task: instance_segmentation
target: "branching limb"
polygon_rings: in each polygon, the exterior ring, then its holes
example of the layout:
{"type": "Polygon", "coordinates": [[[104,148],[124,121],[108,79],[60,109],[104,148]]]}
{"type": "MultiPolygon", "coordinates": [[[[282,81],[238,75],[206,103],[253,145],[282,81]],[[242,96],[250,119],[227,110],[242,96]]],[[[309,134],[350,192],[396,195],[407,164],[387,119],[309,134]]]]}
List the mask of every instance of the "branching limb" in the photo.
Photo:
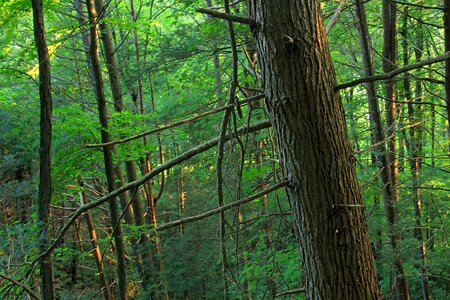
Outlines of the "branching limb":
{"type": "Polygon", "coordinates": [[[161,225],[156,228],[156,231],[164,230],[184,224],[200,220],[222,212],[241,205],[252,201],[257,199],[269,193],[284,187],[287,186],[287,181],[283,181],[272,186],[260,192],[250,196],[231,203],[227,204],[204,213],[189,217],[184,218],[161,225]]]}
{"type": "MultiPolygon", "coordinates": [[[[235,105],[230,104],[222,107],[217,108],[197,115],[180,121],[165,125],[161,127],[149,130],[130,137],[114,141],[111,141],[107,143],[93,144],[87,144],[83,147],[90,148],[100,148],[106,146],[110,146],[125,143],[152,134],[175,127],[186,124],[193,121],[209,115],[230,109],[235,105]]],[[[259,94],[248,98],[238,102],[241,104],[244,104],[264,98],[264,94],[259,94]]]]}
{"type": "MultiPolygon", "coordinates": [[[[146,175],[135,181],[133,181],[111,192],[95,201],[91,202],[80,207],[73,213],[65,224],[56,238],[46,251],[33,260],[30,270],[27,272],[26,277],[30,274],[36,264],[41,258],[46,256],[56,249],[66,233],[77,218],[81,216],[85,212],[91,209],[99,206],[106,202],[110,199],[124,192],[137,187],[150,180],[162,172],[169,169],[178,164],[210,149],[214,147],[218,144],[219,138],[214,138],[207,142],[189,150],[169,161],[164,164],[158,166],[146,175]]],[[[256,123],[249,127],[241,127],[238,131],[239,134],[244,134],[254,132],[271,126],[270,121],[265,120],[261,122],[256,123]]],[[[232,139],[232,134],[226,135],[225,140],[232,139]]]]}
{"type": "Polygon", "coordinates": [[[12,278],[0,273],[0,278],[1,278],[12,283],[13,284],[23,289],[32,299],[39,300],[39,298],[31,289],[20,282],[12,278]]]}
{"type": "Polygon", "coordinates": [[[398,68],[390,72],[384,74],[366,77],[362,78],[346,83],[340,84],[335,86],[335,91],[355,86],[364,83],[382,80],[389,79],[397,75],[416,69],[420,68],[424,66],[429,65],[436,63],[441,62],[447,59],[450,59],[450,52],[448,52],[443,55],[439,56],[426,60],[421,61],[417,63],[398,68]]]}

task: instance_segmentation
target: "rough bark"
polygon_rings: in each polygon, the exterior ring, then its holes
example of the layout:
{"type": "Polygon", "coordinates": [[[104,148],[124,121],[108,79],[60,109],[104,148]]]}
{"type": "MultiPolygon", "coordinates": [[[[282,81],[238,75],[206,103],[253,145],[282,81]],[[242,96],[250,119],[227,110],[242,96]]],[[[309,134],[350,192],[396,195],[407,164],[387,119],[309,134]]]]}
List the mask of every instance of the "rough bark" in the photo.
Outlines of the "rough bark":
{"type": "MultiPolygon", "coordinates": [[[[385,207],[390,237],[390,241],[394,254],[391,275],[392,299],[409,299],[409,290],[403,266],[403,260],[398,242],[401,240],[401,234],[397,225],[399,220],[398,205],[398,167],[396,157],[396,140],[395,136],[396,130],[396,116],[397,112],[396,101],[396,84],[394,78],[385,79],[385,91],[386,127],[387,125],[386,136],[393,136],[388,142],[388,152],[387,156],[390,173],[390,179],[391,183],[390,188],[391,192],[391,196],[385,203],[385,207]]],[[[396,69],[397,61],[397,24],[396,7],[395,3],[388,0],[383,0],[382,4],[383,22],[383,36],[384,40],[383,47],[383,72],[388,73],[396,69]]]]}
{"type": "Polygon", "coordinates": [[[306,294],[308,299],[380,299],[380,295],[372,250],[364,213],[364,208],[354,166],[353,152],[346,131],[340,95],[333,90],[336,82],[321,12],[319,0],[290,0],[281,5],[275,0],[268,1],[256,0],[249,3],[250,17],[255,19],[260,28],[253,28],[257,43],[258,56],[261,66],[267,103],[272,123],[277,135],[277,142],[283,175],[289,182],[287,193],[293,215],[296,235],[302,255],[306,280],[306,294]]]}
{"type": "MultiPolygon", "coordinates": [[[[40,143],[39,156],[40,160],[39,187],[37,202],[38,216],[38,220],[41,232],[40,249],[44,252],[48,246],[49,240],[49,230],[48,226],[50,213],[49,208],[51,197],[52,182],[51,179],[51,151],[52,129],[52,104],[50,66],[50,58],[46,42],[42,0],[32,0],[34,30],[35,44],[37,49],[39,64],[39,83],[40,105],[40,143]]],[[[50,254],[41,258],[40,264],[41,294],[42,299],[54,299],[52,259],[50,254]]]]}
{"type": "MultiPolygon", "coordinates": [[[[90,55],[95,81],[96,96],[99,115],[99,119],[101,126],[101,138],[103,144],[109,141],[108,126],[108,116],[104,91],[102,75],[100,65],[98,50],[98,23],[97,14],[94,5],[93,0],[87,0],[87,7],[91,26],[90,33],[90,55]]],[[[127,285],[125,261],[125,249],[118,211],[117,199],[114,197],[109,200],[110,218],[115,243],[117,262],[118,298],[124,300],[128,298],[127,293],[127,285]]],[[[107,180],[108,191],[112,191],[115,189],[114,168],[112,154],[112,150],[110,146],[104,146],[103,150],[105,169],[107,180]]]]}

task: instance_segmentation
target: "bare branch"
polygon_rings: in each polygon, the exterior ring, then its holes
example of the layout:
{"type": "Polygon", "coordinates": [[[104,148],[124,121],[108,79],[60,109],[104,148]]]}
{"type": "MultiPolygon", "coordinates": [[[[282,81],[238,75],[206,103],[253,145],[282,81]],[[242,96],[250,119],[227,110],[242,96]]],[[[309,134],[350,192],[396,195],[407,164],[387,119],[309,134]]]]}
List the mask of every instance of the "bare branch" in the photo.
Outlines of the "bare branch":
{"type": "Polygon", "coordinates": [[[245,17],[237,16],[226,13],[218,12],[220,11],[204,8],[197,8],[196,11],[205,14],[209,15],[213,17],[222,19],[227,20],[233,22],[245,24],[252,26],[257,26],[257,24],[255,20],[245,17]]]}
{"type": "Polygon", "coordinates": [[[384,144],[388,141],[395,137],[395,133],[393,134],[381,141],[371,145],[368,147],[359,151],[355,151],[354,154],[361,154],[370,150],[378,147],[384,144]]]}
{"type": "Polygon", "coordinates": [[[390,72],[384,74],[366,77],[362,78],[346,83],[340,84],[335,86],[335,91],[355,86],[364,83],[382,80],[389,79],[395,76],[412,70],[443,61],[450,58],[450,52],[448,52],[443,55],[439,56],[426,60],[421,61],[417,63],[398,68],[390,72]]]}
{"type": "Polygon", "coordinates": [[[269,193],[284,187],[287,186],[287,181],[283,181],[268,188],[260,192],[250,196],[228,204],[224,205],[209,211],[201,214],[189,217],[184,218],[161,225],[155,228],[155,231],[159,231],[164,230],[181,225],[182,224],[188,223],[203,219],[208,217],[225,211],[240,205],[250,202],[259,198],[269,193]]]}
{"type": "Polygon", "coordinates": [[[302,289],[296,289],[284,291],[276,294],[275,297],[280,297],[282,296],[296,294],[305,293],[305,289],[304,288],[302,289]]]}
{"type": "MultiPolygon", "coordinates": [[[[199,113],[198,115],[170,124],[165,125],[161,127],[152,129],[138,134],[133,136],[118,140],[114,141],[111,141],[107,143],[93,144],[87,144],[83,146],[89,148],[97,148],[119,144],[127,142],[144,137],[145,136],[159,132],[178,126],[183,125],[206,116],[226,110],[232,108],[235,104],[230,104],[203,113],[199,113]]],[[[238,102],[241,104],[259,100],[264,98],[264,94],[261,94],[250,97],[238,102]]]]}
{"type": "MultiPolygon", "coordinates": [[[[61,229],[59,234],[50,246],[45,251],[32,261],[30,270],[27,272],[26,277],[31,272],[35,264],[42,258],[50,254],[59,244],[62,240],[65,234],[78,217],[82,215],[85,212],[102,204],[124,192],[137,187],[150,180],[162,172],[171,168],[180,163],[212,148],[218,144],[219,138],[217,137],[207,142],[189,150],[163,164],[158,166],[144,176],[137,180],[129,183],[111,192],[95,201],[89,203],[81,206],[73,213],[61,229]]],[[[245,134],[267,128],[271,126],[270,121],[266,120],[254,124],[248,127],[247,126],[239,128],[237,131],[238,134],[245,134]]],[[[230,140],[234,134],[226,135],[225,140],[230,140]]]]}
{"type": "Polygon", "coordinates": [[[326,32],[329,33],[334,25],[336,24],[341,12],[342,12],[343,9],[346,2],[346,0],[341,0],[341,1],[338,7],[333,15],[329,21],[326,26],[326,32]]]}
{"type": "Polygon", "coordinates": [[[0,277],[23,289],[32,299],[39,300],[39,298],[31,289],[20,282],[12,278],[0,273],[0,277]]]}

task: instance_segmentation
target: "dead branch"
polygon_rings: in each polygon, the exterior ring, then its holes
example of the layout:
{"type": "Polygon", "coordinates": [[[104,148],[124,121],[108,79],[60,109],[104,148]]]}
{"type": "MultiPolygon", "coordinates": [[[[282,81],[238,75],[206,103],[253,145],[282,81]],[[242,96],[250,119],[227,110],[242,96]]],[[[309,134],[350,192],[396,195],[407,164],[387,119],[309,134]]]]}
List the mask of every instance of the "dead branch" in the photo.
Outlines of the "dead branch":
{"type": "Polygon", "coordinates": [[[420,68],[424,66],[429,65],[443,61],[450,58],[450,52],[448,52],[443,55],[439,56],[426,60],[421,61],[417,63],[398,68],[390,72],[384,74],[366,77],[361,78],[347,83],[339,84],[334,87],[335,91],[351,87],[364,83],[382,80],[389,79],[397,75],[416,69],[420,68]]]}
{"type": "Polygon", "coordinates": [[[338,7],[333,15],[329,21],[326,26],[326,32],[329,33],[334,25],[336,24],[341,12],[342,12],[343,9],[346,2],[346,0],[341,0],[341,1],[338,7]]]}
{"type": "MultiPolygon", "coordinates": [[[[42,253],[32,261],[31,266],[25,277],[27,277],[32,271],[37,262],[42,258],[50,254],[59,244],[62,240],[65,234],[78,217],[79,217],[85,212],[102,204],[124,192],[137,187],[150,180],[162,172],[171,168],[180,163],[212,148],[218,144],[219,138],[217,137],[207,142],[189,150],[163,164],[158,166],[144,176],[137,180],[130,182],[100,198],[97,200],[81,206],[75,212],[71,214],[68,220],[61,229],[60,232],[51,245],[42,253]]],[[[250,126],[241,127],[237,131],[238,134],[245,134],[257,131],[271,126],[270,121],[266,120],[254,124],[250,126]]],[[[235,134],[227,134],[224,140],[230,140],[235,134]]]]}
{"type": "Polygon", "coordinates": [[[280,297],[282,296],[296,294],[305,293],[305,289],[292,289],[294,290],[289,290],[281,292],[276,294],[275,297],[280,297]]]}
{"type": "Polygon", "coordinates": [[[32,299],[39,300],[39,298],[31,289],[15,279],[0,273],[0,278],[1,278],[8,281],[17,286],[23,289],[32,299]]]}
{"type": "MultiPolygon", "coordinates": [[[[100,148],[105,146],[109,146],[113,145],[120,144],[141,138],[145,136],[175,127],[186,124],[193,121],[212,114],[220,112],[225,110],[230,109],[234,106],[234,104],[230,104],[202,113],[200,113],[195,116],[176,122],[143,132],[136,135],[115,141],[111,141],[107,143],[93,144],[87,144],[83,147],[90,148],[100,148]]],[[[238,102],[241,104],[247,103],[259,100],[264,98],[264,94],[259,94],[248,98],[238,102]]]]}
{"type": "Polygon", "coordinates": [[[283,181],[268,188],[260,192],[239,200],[222,206],[201,214],[189,217],[184,218],[161,225],[155,228],[155,231],[159,231],[164,230],[181,225],[182,224],[188,223],[200,220],[219,213],[230,209],[243,204],[250,202],[267,194],[274,191],[287,186],[288,182],[287,181],[283,181]]]}
{"type": "Polygon", "coordinates": [[[245,24],[252,26],[256,26],[257,25],[256,21],[247,17],[237,16],[226,13],[220,12],[216,10],[204,8],[197,8],[196,11],[205,14],[209,15],[213,17],[222,19],[227,20],[233,22],[245,24]]]}

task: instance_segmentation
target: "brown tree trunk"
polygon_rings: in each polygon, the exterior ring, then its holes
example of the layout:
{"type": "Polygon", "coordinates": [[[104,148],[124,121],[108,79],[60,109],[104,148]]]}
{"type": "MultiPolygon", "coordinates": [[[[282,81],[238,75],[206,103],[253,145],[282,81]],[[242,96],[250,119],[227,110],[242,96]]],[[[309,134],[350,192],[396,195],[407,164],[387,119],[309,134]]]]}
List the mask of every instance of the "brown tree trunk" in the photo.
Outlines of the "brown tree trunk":
{"type": "Polygon", "coordinates": [[[293,215],[296,235],[304,264],[306,294],[308,299],[380,299],[380,295],[372,250],[364,213],[364,208],[354,166],[353,151],[347,137],[340,95],[334,89],[336,82],[321,12],[320,0],[286,0],[283,5],[274,0],[249,0],[250,16],[256,20],[258,27],[253,29],[257,42],[258,58],[261,64],[265,93],[272,124],[276,131],[280,160],[284,177],[289,181],[287,193],[293,215]]]}
{"type": "MultiPolygon", "coordinates": [[[[409,125],[411,126],[409,130],[409,141],[407,138],[407,148],[409,156],[409,162],[412,181],[412,197],[415,216],[415,222],[414,235],[420,245],[418,248],[418,256],[420,261],[422,294],[422,299],[426,300],[430,299],[429,282],[428,277],[426,251],[426,244],[424,238],[422,223],[422,211],[421,196],[419,187],[421,159],[422,155],[422,137],[420,133],[422,126],[415,124],[420,124],[423,120],[420,105],[415,105],[412,97],[411,84],[409,78],[409,73],[405,73],[404,82],[404,86],[405,102],[407,102],[409,125]]],[[[408,44],[408,18],[409,18],[407,5],[404,10],[403,26],[402,30],[403,62],[404,65],[408,65],[410,56],[408,44]]],[[[420,61],[422,57],[423,47],[423,41],[422,26],[419,21],[417,25],[415,52],[416,62],[420,61]]],[[[423,95],[421,83],[419,79],[416,83],[416,88],[414,97],[417,101],[421,101],[423,95]]]]}
{"type": "MultiPolygon", "coordinates": [[[[385,140],[376,91],[376,86],[375,82],[369,82],[365,84],[367,92],[370,119],[372,144],[379,145],[373,149],[372,154],[376,159],[380,172],[379,172],[383,190],[383,196],[385,207],[385,211],[388,227],[388,233],[390,237],[390,244],[394,255],[392,259],[392,263],[397,271],[396,274],[404,274],[401,257],[398,247],[398,234],[396,234],[395,229],[397,211],[396,204],[396,199],[391,178],[392,174],[390,170],[392,167],[389,162],[389,158],[386,151],[386,147],[383,141],[385,140]]],[[[357,27],[360,37],[360,43],[362,51],[362,59],[364,66],[366,76],[374,76],[373,52],[371,47],[365,11],[362,1],[356,0],[356,9],[358,21],[357,27]]],[[[405,284],[401,281],[395,282],[398,284],[405,284]]]]}
{"type": "MultiPolygon", "coordinates": [[[[114,54],[115,50],[113,46],[112,41],[107,24],[104,22],[100,22],[101,35],[100,35],[104,48],[111,89],[114,102],[114,107],[115,111],[120,113],[123,112],[123,101],[119,70],[114,54]]],[[[143,233],[140,235],[138,240],[135,239],[132,241],[134,245],[133,250],[136,257],[136,262],[143,278],[142,279],[142,283],[145,290],[149,284],[152,277],[152,252],[149,246],[149,241],[147,235],[143,233]]],[[[126,205],[131,201],[132,210],[130,210],[133,214],[134,224],[137,226],[141,226],[145,225],[144,212],[142,205],[142,200],[138,191],[135,190],[131,197],[127,197],[126,205]]],[[[137,172],[135,162],[131,160],[125,162],[127,176],[129,182],[133,181],[137,179],[137,172]]],[[[105,8],[102,0],[95,0],[96,10],[105,10],[105,8]]],[[[140,84],[139,92],[141,99],[142,95],[141,83],[140,84]]],[[[121,169],[118,164],[115,169],[121,173],[121,169]]],[[[103,12],[102,18],[106,17],[106,12],[103,12]]],[[[135,43],[137,39],[137,36],[135,36],[135,43]]]]}
{"type": "MultiPolygon", "coordinates": [[[[215,81],[215,90],[216,96],[218,103],[218,107],[223,106],[224,102],[223,100],[222,81],[221,62],[220,64],[219,54],[218,50],[215,50],[212,55],[214,67],[215,81]]],[[[212,6],[212,1],[210,0],[206,0],[206,6],[208,7],[212,6]]]]}
{"type": "MultiPolygon", "coordinates": [[[[94,223],[91,214],[88,210],[84,215],[85,220],[88,228],[91,242],[91,245],[93,249],[93,255],[97,266],[98,274],[100,281],[103,296],[105,300],[109,300],[113,299],[110,291],[108,281],[105,275],[102,255],[99,247],[97,242],[97,238],[94,223]]],[[[79,177],[78,182],[80,186],[83,190],[80,194],[80,199],[81,205],[87,204],[88,200],[86,193],[83,188],[84,188],[84,183],[81,177],[79,177]]]]}
{"type": "MultiPolygon", "coordinates": [[[[39,64],[39,82],[40,104],[40,148],[39,152],[40,162],[39,188],[37,201],[38,213],[38,220],[41,232],[40,248],[42,252],[47,249],[49,242],[49,232],[48,228],[49,218],[49,207],[51,199],[51,190],[52,186],[51,175],[51,151],[52,129],[52,101],[51,88],[50,65],[50,58],[46,42],[42,0],[32,0],[34,30],[35,44],[37,49],[39,64]]],[[[41,295],[42,299],[54,299],[52,260],[51,254],[42,258],[40,263],[41,295]]]]}
{"type": "MultiPolygon", "coordinates": [[[[387,158],[390,171],[391,191],[391,196],[385,203],[391,245],[394,251],[393,266],[391,274],[392,299],[410,299],[409,291],[403,267],[403,260],[398,242],[401,240],[401,233],[397,226],[399,221],[398,204],[398,167],[396,157],[396,116],[397,112],[396,101],[397,100],[395,78],[385,80],[385,100],[387,135],[391,137],[388,142],[388,153],[387,158]]],[[[397,24],[396,7],[395,3],[388,0],[383,0],[382,4],[383,18],[383,35],[384,39],[383,50],[383,71],[387,73],[395,69],[397,62],[397,24]]]]}
{"type": "MultiPolygon", "coordinates": [[[[448,123],[447,130],[447,138],[450,139],[450,58],[445,61],[445,88],[446,100],[447,122],[448,123]]],[[[443,11],[444,13],[444,45],[446,53],[450,51],[450,1],[444,0],[444,7],[443,11]]],[[[450,144],[448,147],[450,152],[450,144]]]]}
{"type": "MultiPolygon", "coordinates": [[[[99,115],[99,119],[101,126],[101,138],[103,144],[109,142],[108,125],[108,116],[104,91],[102,75],[100,65],[98,50],[98,23],[97,14],[94,5],[93,0],[87,0],[87,7],[91,26],[90,35],[90,55],[95,82],[96,95],[99,115]]],[[[109,200],[110,216],[115,243],[117,261],[118,291],[118,298],[124,300],[128,298],[127,291],[127,285],[125,259],[125,247],[118,212],[117,201],[116,197],[109,200]]],[[[105,171],[107,179],[108,190],[112,192],[115,188],[114,169],[111,146],[104,146],[103,150],[105,167],[105,171]]]]}

